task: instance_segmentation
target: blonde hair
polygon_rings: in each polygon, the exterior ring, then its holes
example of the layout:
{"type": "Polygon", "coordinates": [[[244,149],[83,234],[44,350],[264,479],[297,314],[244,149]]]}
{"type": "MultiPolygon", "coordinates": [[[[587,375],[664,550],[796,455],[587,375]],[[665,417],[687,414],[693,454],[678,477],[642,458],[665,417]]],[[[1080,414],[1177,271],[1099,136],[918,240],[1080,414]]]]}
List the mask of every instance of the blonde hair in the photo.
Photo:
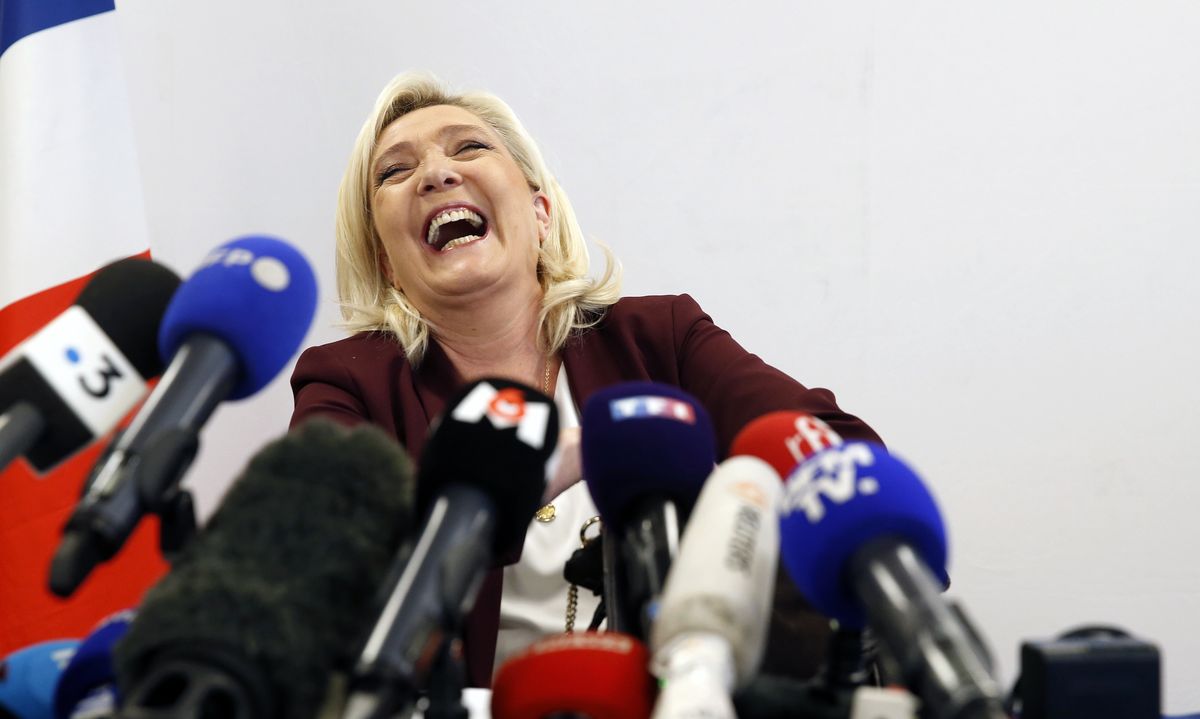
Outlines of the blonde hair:
{"type": "Polygon", "coordinates": [[[395,335],[412,365],[418,365],[428,346],[430,326],[401,290],[390,284],[379,263],[384,251],[372,218],[371,197],[373,188],[370,167],[380,133],[397,118],[416,110],[437,105],[450,105],[465,109],[484,121],[498,134],[532,188],[549,196],[551,228],[538,253],[538,278],[543,294],[539,313],[537,341],[541,350],[549,354],[560,350],[572,332],[595,324],[602,317],[604,309],[619,299],[620,267],[606,246],[606,271],[599,280],[588,277],[589,259],[585,240],[565,192],[550,173],[536,144],[507,105],[494,95],[478,92],[455,94],[433,76],[421,73],[403,73],[385,87],[358,136],[339,190],[336,224],[338,289],[345,328],[352,332],[383,331],[395,335]]]}

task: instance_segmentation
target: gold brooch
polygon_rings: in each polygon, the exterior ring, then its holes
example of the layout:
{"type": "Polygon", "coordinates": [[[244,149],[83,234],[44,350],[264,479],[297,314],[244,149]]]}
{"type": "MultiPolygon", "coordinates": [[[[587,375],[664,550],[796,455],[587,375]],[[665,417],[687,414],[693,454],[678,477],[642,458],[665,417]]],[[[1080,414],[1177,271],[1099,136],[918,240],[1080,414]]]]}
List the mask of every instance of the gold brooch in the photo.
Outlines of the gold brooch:
{"type": "Polygon", "coordinates": [[[544,523],[548,523],[554,520],[556,516],[556,507],[551,503],[543,506],[536,511],[535,516],[538,521],[544,523]]]}

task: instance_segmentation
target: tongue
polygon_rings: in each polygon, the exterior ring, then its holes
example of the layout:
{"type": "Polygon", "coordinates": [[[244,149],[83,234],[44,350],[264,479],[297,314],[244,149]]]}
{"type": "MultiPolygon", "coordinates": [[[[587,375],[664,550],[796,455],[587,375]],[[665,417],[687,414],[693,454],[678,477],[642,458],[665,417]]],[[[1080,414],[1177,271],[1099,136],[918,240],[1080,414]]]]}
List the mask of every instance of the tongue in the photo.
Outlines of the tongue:
{"type": "Polygon", "coordinates": [[[444,248],[446,244],[456,239],[468,236],[481,234],[481,230],[477,230],[473,224],[466,220],[458,220],[439,227],[436,242],[436,247],[440,250],[444,248]]]}

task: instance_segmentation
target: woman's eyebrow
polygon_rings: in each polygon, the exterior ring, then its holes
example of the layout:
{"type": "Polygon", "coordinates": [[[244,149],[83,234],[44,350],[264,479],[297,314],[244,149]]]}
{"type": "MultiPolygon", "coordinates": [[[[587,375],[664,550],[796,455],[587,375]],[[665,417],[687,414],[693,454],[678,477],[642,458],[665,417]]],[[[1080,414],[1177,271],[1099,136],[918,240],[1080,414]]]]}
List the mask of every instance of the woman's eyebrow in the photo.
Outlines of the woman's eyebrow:
{"type": "Polygon", "coordinates": [[[376,158],[373,164],[374,170],[379,171],[385,163],[386,160],[390,160],[393,156],[409,150],[412,147],[410,142],[402,140],[394,143],[381,152],[376,158]]]}
{"type": "MultiPolygon", "coordinates": [[[[486,130],[482,125],[466,124],[456,124],[443,127],[436,133],[441,140],[457,135],[469,133],[479,133],[486,134],[486,130]]],[[[412,143],[407,140],[400,140],[387,147],[376,158],[373,164],[376,172],[380,170],[385,161],[397,154],[407,151],[412,147],[412,143]]]]}
{"type": "Polygon", "coordinates": [[[443,127],[438,133],[442,139],[450,136],[467,133],[475,132],[482,133],[486,133],[485,129],[482,125],[466,124],[455,124],[443,127]]]}

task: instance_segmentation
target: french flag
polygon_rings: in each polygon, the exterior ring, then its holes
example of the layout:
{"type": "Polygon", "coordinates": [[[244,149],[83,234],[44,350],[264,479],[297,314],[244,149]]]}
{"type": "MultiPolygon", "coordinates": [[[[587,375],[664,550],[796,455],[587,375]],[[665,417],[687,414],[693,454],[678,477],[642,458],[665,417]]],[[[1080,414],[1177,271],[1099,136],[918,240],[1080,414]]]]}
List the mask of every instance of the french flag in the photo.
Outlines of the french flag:
{"type": "MultiPolygon", "coordinates": [[[[123,257],[149,255],[149,242],[119,46],[114,0],[0,0],[0,357],[70,306],[95,269],[123,257]]],[[[46,639],[84,636],[103,616],[138,603],[144,591],[166,568],[157,551],[157,524],[145,523],[118,558],[100,568],[69,601],[56,598],[47,590],[48,567],[62,527],[107,439],[96,443],[40,478],[20,459],[0,473],[0,655],[46,639]]]]}

